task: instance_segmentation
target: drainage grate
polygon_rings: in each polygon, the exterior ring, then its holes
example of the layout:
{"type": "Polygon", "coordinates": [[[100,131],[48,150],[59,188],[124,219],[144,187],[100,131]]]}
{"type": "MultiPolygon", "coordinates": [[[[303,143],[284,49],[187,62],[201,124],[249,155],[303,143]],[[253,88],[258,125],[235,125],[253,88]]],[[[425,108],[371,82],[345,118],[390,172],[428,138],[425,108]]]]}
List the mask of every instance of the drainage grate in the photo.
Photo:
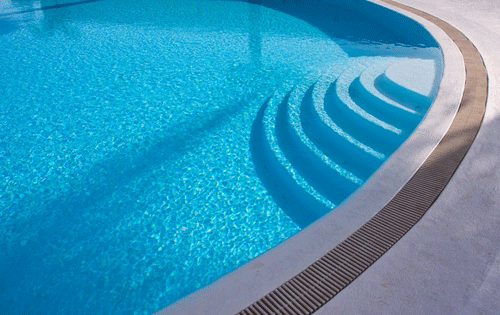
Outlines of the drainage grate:
{"type": "Polygon", "coordinates": [[[312,314],[353,281],[388,250],[419,221],[441,193],[465,156],[477,134],[484,116],[488,89],[488,78],[482,58],[471,42],[459,31],[447,23],[433,16],[390,0],[381,0],[387,3],[406,10],[423,17],[432,22],[445,31],[460,49],[464,58],[466,70],[466,79],[464,93],[460,106],[449,130],[438,145],[415,174],[390,202],[370,220],[336,247],[293,278],[242,311],[237,315],[284,314],[312,314]]]}

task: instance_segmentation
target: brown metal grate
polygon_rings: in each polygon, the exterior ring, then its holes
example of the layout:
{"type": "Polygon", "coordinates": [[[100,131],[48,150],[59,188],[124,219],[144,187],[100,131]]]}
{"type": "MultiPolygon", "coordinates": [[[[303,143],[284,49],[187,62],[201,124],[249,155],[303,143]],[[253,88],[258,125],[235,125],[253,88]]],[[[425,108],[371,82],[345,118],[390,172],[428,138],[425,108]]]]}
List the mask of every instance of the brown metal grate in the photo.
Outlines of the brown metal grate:
{"type": "Polygon", "coordinates": [[[435,201],[444,189],[468,151],[480,128],[485,112],[488,88],[488,77],[482,58],[476,48],[461,32],[442,20],[423,12],[389,0],[381,0],[387,3],[418,15],[432,22],[445,31],[462,52],[466,69],[466,77],[464,93],[457,113],[449,130],[438,145],[415,174],[390,202],[370,220],[336,247],[297,275],[261,299],[241,311],[237,315],[312,314],[353,281],[388,250],[415,225],[435,201]]]}

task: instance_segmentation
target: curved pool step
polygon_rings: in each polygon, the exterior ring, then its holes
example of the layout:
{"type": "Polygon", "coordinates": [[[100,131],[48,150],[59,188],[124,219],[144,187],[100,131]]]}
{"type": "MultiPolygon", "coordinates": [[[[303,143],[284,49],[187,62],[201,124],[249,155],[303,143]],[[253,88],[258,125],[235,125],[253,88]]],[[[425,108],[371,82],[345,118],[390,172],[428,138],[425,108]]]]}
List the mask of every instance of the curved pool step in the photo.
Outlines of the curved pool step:
{"type": "Polygon", "coordinates": [[[311,73],[294,86],[290,85],[278,91],[262,105],[252,127],[250,146],[256,170],[264,185],[279,206],[301,227],[305,227],[340,204],[366,181],[399,146],[418,123],[423,114],[387,98],[384,94],[375,88],[375,81],[383,75],[389,66],[400,59],[394,58],[366,58],[362,57],[347,62],[334,64],[324,67],[324,74],[311,73]]]}
{"type": "Polygon", "coordinates": [[[352,98],[350,94],[350,87],[355,80],[361,76],[371,63],[380,62],[378,59],[360,58],[356,62],[349,66],[338,78],[332,85],[326,94],[325,103],[325,109],[329,116],[337,122],[343,129],[356,138],[368,145],[381,151],[391,152],[401,144],[405,137],[403,130],[392,125],[383,120],[387,117],[375,117],[364,109],[368,105],[364,103],[356,103],[352,98]],[[379,136],[386,140],[380,144],[379,136]]]}
{"type": "Polygon", "coordinates": [[[254,165],[258,176],[263,184],[278,206],[297,224],[302,228],[307,226],[323,215],[330,211],[334,206],[328,206],[318,200],[302,186],[297,183],[295,178],[276,156],[275,152],[268,141],[264,119],[265,113],[268,108],[271,98],[269,98],[261,107],[253,124],[250,139],[250,149],[254,165]]]}
{"type": "Polygon", "coordinates": [[[385,156],[390,155],[402,142],[400,135],[388,131],[382,132],[381,129],[361,118],[355,113],[348,115],[340,108],[345,106],[343,102],[339,97],[337,93],[337,80],[328,89],[324,96],[324,110],[327,114],[336,124],[340,128],[346,133],[353,138],[376,151],[381,153],[385,156]],[[380,140],[384,138],[384,142],[380,140]]]}
{"type": "Polygon", "coordinates": [[[318,81],[315,85],[311,98],[306,98],[301,102],[300,111],[300,118],[302,130],[309,140],[320,150],[333,161],[347,170],[355,174],[364,181],[382,164],[386,157],[384,153],[375,150],[354,137],[339,126],[325,111],[325,95],[332,84],[338,77],[350,64],[331,67],[318,81]]]}
{"type": "MultiPolygon", "coordinates": [[[[275,127],[278,144],[287,159],[298,173],[318,192],[335,204],[339,204],[361,185],[351,180],[353,174],[342,174],[347,172],[336,165],[328,165],[306,145],[297,133],[295,128],[291,126],[289,118],[288,110],[290,102],[282,102],[278,108],[275,127]]],[[[303,98],[311,98],[312,90],[315,85],[311,85],[305,94],[303,98]]]]}
{"type": "MultiPolygon", "coordinates": [[[[329,168],[333,170],[341,176],[358,186],[362,185],[364,183],[364,179],[360,178],[357,174],[359,170],[353,162],[349,159],[339,159],[339,154],[332,154],[332,157],[328,156],[311,141],[305,133],[302,127],[301,116],[301,109],[307,102],[311,107],[312,101],[312,92],[316,89],[317,81],[312,81],[305,84],[301,84],[296,86],[291,95],[288,103],[287,110],[288,115],[287,122],[291,132],[295,134],[296,141],[300,141],[300,143],[296,142],[297,148],[301,148],[299,152],[308,152],[313,155],[329,168]]],[[[335,151],[339,151],[338,147],[335,151]]]]}
{"type": "Polygon", "coordinates": [[[349,93],[354,102],[366,104],[364,108],[370,113],[377,117],[383,117],[385,121],[398,128],[407,132],[413,130],[423,117],[422,111],[417,111],[394,100],[385,95],[397,93],[402,96],[407,95],[408,90],[399,86],[395,86],[389,90],[386,89],[385,94],[381,92],[376,88],[375,82],[385,75],[386,69],[396,62],[394,59],[387,58],[384,62],[377,63],[369,67],[351,84],[349,93]]]}
{"type": "Polygon", "coordinates": [[[296,183],[305,191],[329,209],[333,209],[336,205],[330,200],[318,192],[300,175],[287,158],[279,145],[276,133],[276,120],[278,109],[282,103],[287,103],[291,93],[290,91],[282,98],[271,98],[263,115],[263,124],[265,136],[270,148],[279,162],[287,171],[296,183]]]}
{"type": "Polygon", "coordinates": [[[423,116],[430,106],[437,92],[441,71],[438,71],[441,66],[431,59],[409,59],[405,58],[396,61],[387,67],[383,74],[375,80],[375,88],[389,99],[417,112],[423,116]]]}

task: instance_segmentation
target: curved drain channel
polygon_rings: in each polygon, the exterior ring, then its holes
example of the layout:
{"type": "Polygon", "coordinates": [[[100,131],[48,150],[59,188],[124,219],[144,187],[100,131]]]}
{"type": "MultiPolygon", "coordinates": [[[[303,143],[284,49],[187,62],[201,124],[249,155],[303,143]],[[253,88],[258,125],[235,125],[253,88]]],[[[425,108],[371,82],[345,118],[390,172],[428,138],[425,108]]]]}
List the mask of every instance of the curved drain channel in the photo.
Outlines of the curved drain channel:
{"type": "Polygon", "coordinates": [[[264,297],[238,313],[240,315],[273,314],[312,314],[353,281],[388,250],[418,222],[442,192],[468,151],[480,128],[485,112],[488,88],[488,77],[481,55],[470,41],[459,31],[447,23],[431,15],[390,0],[381,0],[386,3],[420,16],[440,27],[454,42],[462,53],[466,70],[466,78],[463,96],[457,113],[449,129],[437,146],[413,176],[389,203],[364,225],[328,253],[297,275],[264,297]]]}

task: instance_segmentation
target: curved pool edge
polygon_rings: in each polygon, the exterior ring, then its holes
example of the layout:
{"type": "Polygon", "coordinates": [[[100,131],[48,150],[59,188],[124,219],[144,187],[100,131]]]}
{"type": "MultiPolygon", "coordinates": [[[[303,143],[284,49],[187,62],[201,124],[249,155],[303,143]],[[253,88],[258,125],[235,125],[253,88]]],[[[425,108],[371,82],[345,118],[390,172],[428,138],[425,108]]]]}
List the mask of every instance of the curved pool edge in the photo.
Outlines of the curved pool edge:
{"type": "Polygon", "coordinates": [[[425,27],[438,42],[443,52],[444,70],[439,90],[433,105],[423,121],[410,137],[368,181],[351,197],[335,210],[291,238],[210,285],[178,301],[157,314],[235,314],[261,298],[306,268],[348,237],[377,213],[391,200],[418,169],[440,141],[450,126],[460,103],[465,83],[465,67],[461,53],[455,44],[439,27],[420,17],[393,6],[377,1],[371,1],[409,17],[425,27]]]}

